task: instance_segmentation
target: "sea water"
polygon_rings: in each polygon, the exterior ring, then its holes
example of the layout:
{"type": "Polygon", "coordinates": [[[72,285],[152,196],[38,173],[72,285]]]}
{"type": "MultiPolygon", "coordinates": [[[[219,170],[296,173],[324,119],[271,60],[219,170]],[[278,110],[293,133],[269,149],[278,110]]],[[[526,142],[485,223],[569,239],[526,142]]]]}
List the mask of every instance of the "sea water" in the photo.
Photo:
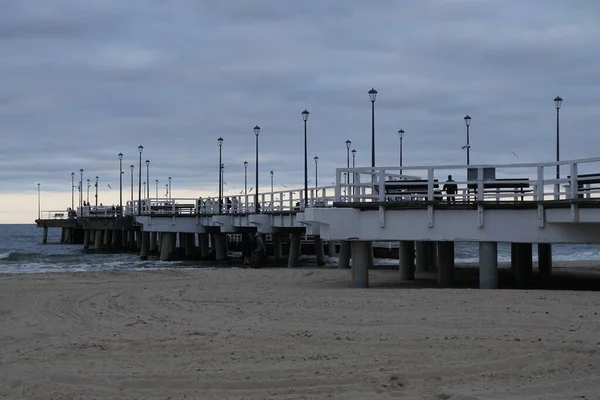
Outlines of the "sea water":
{"type": "MultiPolygon", "coordinates": [[[[188,268],[192,267],[211,268],[217,267],[214,263],[182,261],[164,262],[151,257],[148,261],[141,261],[137,253],[117,253],[84,251],[81,244],[76,245],[60,244],[60,229],[48,229],[48,244],[42,244],[42,229],[32,224],[0,224],[0,273],[23,273],[128,270],[161,269],[166,268],[188,268]]],[[[586,260],[600,260],[600,245],[562,245],[552,245],[553,259],[557,261],[586,260]]],[[[462,242],[457,242],[455,249],[456,263],[478,262],[478,243],[462,242]]],[[[498,258],[500,262],[510,261],[510,243],[500,243],[498,247],[498,258]]],[[[303,256],[300,262],[310,265],[317,265],[313,256],[303,256]]],[[[327,259],[327,267],[336,267],[337,259],[333,257],[327,259]]],[[[397,260],[378,260],[378,263],[387,264],[397,262],[397,260]]],[[[537,260],[536,246],[533,246],[533,258],[537,260]]]]}

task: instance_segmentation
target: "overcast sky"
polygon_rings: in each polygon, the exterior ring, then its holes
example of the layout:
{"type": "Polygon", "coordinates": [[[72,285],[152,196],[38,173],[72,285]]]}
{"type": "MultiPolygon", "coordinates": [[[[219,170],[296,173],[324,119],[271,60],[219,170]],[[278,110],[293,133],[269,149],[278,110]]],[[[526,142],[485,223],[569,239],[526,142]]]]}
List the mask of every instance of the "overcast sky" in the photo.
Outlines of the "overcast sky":
{"type": "Polygon", "coordinates": [[[173,177],[173,195],[179,190],[217,191],[218,137],[223,137],[226,190],[237,193],[244,185],[243,161],[249,161],[248,180],[254,182],[254,125],[260,125],[260,186],[269,187],[269,171],[274,169],[276,186],[303,186],[303,133],[302,110],[309,109],[308,132],[309,176],[314,179],[314,155],[319,156],[319,183],[331,184],[336,167],[346,166],[346,139],[357,150],[356,165],[370,165],[371,111],[368,90],[376,87],[376,148],[378,165],[398,165],[398,129],[405,129],[404,165],[465,163],[465,114],[471,115],[471,164],[552,161],[555,157],[555,111],[553,99],[557,94],[564,98],[561,114],[561,159],[599,156],[600,94],[600,2],[596,0],[307,0],[302,2],[278,0],[4,0],[0,16],[0,175],[3,216],[19,196],[33,196],[40,181],[44,192],[70,206],[71,172],[84,168],[84,180],[99,175],[103,191],[108,184],[118,191],[119,173],[118,152],[124,153],[125,184],[128,191],[131,163],[138,164],[137,145],[144,145],[143,159],[149,159],[152,188],[158,178],[162,196],[168,175],[173,177]]]}

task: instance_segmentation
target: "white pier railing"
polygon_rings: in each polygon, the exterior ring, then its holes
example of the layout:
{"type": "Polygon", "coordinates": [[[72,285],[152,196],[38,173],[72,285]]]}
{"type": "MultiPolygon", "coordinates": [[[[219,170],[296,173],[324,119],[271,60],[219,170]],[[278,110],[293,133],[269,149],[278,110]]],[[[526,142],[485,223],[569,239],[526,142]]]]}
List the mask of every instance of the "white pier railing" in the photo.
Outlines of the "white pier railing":
{"type": "Polygon", "coordinates": [[[434,201],[447,200],[459,202],[482,201],[540,201],[600,198],[600,157],[593,158],[545,163],[529,163],[494,165],[460,165],[401,167],[382,167],[338,168],[336,172],[335,202],[383,202],[406,201],[434,201]],[[449,175],[453,176],[450,185],[456,185],[456,194],[448,193],[447,180],[449,175]],[[346,172],[350,178],[348,184],[344,181],[346,172]],[[560,171],[560,178],[556,178],[557,164],[560,171]]]}

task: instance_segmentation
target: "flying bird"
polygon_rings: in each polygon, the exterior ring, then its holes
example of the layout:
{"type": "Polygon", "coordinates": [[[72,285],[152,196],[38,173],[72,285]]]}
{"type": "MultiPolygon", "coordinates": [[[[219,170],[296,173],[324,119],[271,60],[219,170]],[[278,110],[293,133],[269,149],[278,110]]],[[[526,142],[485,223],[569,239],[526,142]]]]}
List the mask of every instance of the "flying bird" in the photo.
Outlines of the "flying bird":
{"type": "Polygon", "coordinates": [[[113,188],[109,185],[111,184],[108,184],[108,188],[111,189],[113,188]]]}
{"type": "Polygon", "coordinates": [[[282,187],[287,188],[288,188],[288,186],[281,184],[282,187]]]}
{"type": "Polygon", "coordinates": [[[513,151],[511,149],[512,154],[517,158],[520,159],[517,154],[513,151]]]}

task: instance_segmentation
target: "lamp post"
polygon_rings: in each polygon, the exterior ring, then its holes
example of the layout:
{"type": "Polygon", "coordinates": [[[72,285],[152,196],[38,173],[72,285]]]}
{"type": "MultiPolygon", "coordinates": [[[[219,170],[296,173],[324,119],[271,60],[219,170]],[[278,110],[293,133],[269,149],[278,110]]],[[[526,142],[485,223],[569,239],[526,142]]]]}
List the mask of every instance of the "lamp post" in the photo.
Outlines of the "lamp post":
{"type": "Polygon", "coordinates": [[[222,200],[222,152],[223,138],[219,137],[217,141],[218,142],[219,150],[218,176],[218,209],[218,213],[221,214],[223,205],[222,200]]]}
{"type": "Polygon", "coordinates": [[[91,185],[90,184],[90,179],[87,179],[87,202],[89,207],[89,190],[91,185]]]}
{"type": "Polygon", "coordinates": [[[145,193],[147,199],[151,198],[150,197],[150,188],[149,171],[149,167],[150,161],[148,160],[145,161],[147,174],[147,180],[146,178],[147,185],[145,193]]]}
{"type": "Polygon", "coordinates": [[[273,185],[274,181],[274,171],[272,170],[270,171],[271,185],[271,194],[273,194],[274,189],[273,185]]]}
{"type": "Polygon", "coordinates": [[[316,156],[314,157],[315,167],[315,188],[318,188],[318,160],[319,160],[318,156],[316,156]]]}
{"type": "Polygon", "coordinates": [[[307,171],[308,167],[307,166],[307,121],[309,113],[306,109],[301,113],[304,124],[304,208],[308,208],[308,186],[307,171]]]}
{"type": "Polygon", "coordinates": [[[139,157],[139,163],[138,184],[138,215],[141,215],[141,178],[142,158],[143,147],[141,144],[139,147],[138,145],[139,157]]]}
{"type": "Polygon", "coordinates": [[[119,205],[120,205],[119,211],[119,215],[122,216],[123,214],[123,207],[122,209],[123,198],[122,194],[123,190],[122,180],[123,175],[122,164],[123,154],[119,152],[118,156],[119,160],[119,165],[120,187],[119,185],[120,191],[120,201],[119,205]]]}
{"type": "Polygon", "coordinates": [[[166,190],[165,195],[165,199],[168,198],[169,194],[169,188],[168,184],[165,184],[165,188],[166,190]]]}
{"type": "Polygon", "coordinates": [[[246,161],[244,161],[244,173],[245,171],[244,178],[244,195],[247,195],[247,170],[248,162],[246,161]]]}
{"type": "Polygon", "coordinates": [[[374,106],[375,102],[378,92],[373,88],[368,92],[370,100],[372,104],[372,158],[372,167],[375,167],[375,111],[374,106]]]}
{"type": "Polygon", "coordinates": [[[98,204],[98,192],[99,178],[97,175],[95,178],[95,204],[96,208],[98,204]]]}
{"type": "Polygon", "coordinates": [[[73,172],[71,173],[72,183],[72,201],[71,210],[75,209],[74,208],[74,179],[75,173],[73,172]]]}
{"type": "Polygon", "coordinates": [[[134,180],[133,176],[134,170],[134,164],[130,165],[131,177],[131,202],[133,202],[134,196],[134,180]]]}
{"type": "MultiPolygon", "coordinates": [[[[352,155],[352,165],[353,169],[355,167],[355,163],[356,149],[354,149],[351,151],[352,155]]],[[[354,185],[355,181],[355,175],[353,175],[352,178],[352,182],[354,185]]],[[[353,195],[355,191],[355,190],[354,186],[352,189],[353,195]]]]}
{"type": "Polygon", "coordinates": [[[465,148],[466,148],[466,155],[467,165],[470,165],[470,144],[469,133],[469,129],[471,122],[471,117],[467,114],[464,118],[465,123],[466,127],[466,134],[467,140],[465,148]]]}
{"type": "Polygon", "coordinates": [[[400,141],[399,150],[399,159],[400,171],[400,175],[402,175],[403,157],[403,141],[404,135],[405,133],[403,129],[400,129],[398,132],[400,141]]]}
{"type": "Polygon", "coordinates": [[[41,215],[40,198],[40,183],[37,183],[38,205],[38,220],[41,219],[41,215]]]}
{"type": "MultiPolygon", "coordinates": [[[[347,167],[348,169],[350,165],[349,158],[349,154],[351,143],[352,142],[348,139],[345,143],[346,144],[347,152],[347,167]]],[[[349,172],[347,171],[346,170],[345,175],[346,185],[350,184],[349,183],[349,172]]],[[[347,186],[344,190],[345,193],[347,193],[347,186]]]]}
{"type": "Polygon", "coordinates": [[[155,180],[156,188],[156,199],[158,200],[159,195],[158,194],[158,188],[159,180],[155,180]]]}
{"type": "Polygon", "coordinates": [[[82,193],[83,186],[82,188],[83,182],[83,174],[84,170],[82,169],[80,169],[80,173],[79,192],[79,207],[82,208],[83,206],[83,191],[82,193]]]}
{"type": "Polygon", "coordinates": [[[169,175],[168,180],[168,197],[170,200],[172,196],[171,193],[171,183],[172,179],[169,175]]]}
{"type": "MultiPolygon", "coordinates": [[[[145,180],[143,183],[143,192],[145,196],[147,192],[147,187],[146,182],[145,180]]],[[[148,186],[149,188],[149,185],[148,186]]]]}
{"type": "Polygon", "coordinates": [[[259,200],[258,187],[259,177],[258,173],[259,167],[259,161],[258,157],[259,151],[259,139],[260,129],[261,129],[257,124],[254,128],[254,131],[256,139],[256,143],[255,148],[256,148],[255,167],[255,213],[259,213],[259,206],[258,202],[259,200]]]}
{"type": "MultiPolygon", "coordinates": [[[[554,100],[556,111],[556,160],[558,164],[560,160],[560,126],[559,111],[562,104],[563,99],[558,95],[554,100]]],[[[557,164],[556,167],[556,179],[559,180],[560,178],[560,166],[557,164]]],[[[557,181],[556,185],[557,187],[556,193],[559,193],[560,185],[557,181]]]]}

